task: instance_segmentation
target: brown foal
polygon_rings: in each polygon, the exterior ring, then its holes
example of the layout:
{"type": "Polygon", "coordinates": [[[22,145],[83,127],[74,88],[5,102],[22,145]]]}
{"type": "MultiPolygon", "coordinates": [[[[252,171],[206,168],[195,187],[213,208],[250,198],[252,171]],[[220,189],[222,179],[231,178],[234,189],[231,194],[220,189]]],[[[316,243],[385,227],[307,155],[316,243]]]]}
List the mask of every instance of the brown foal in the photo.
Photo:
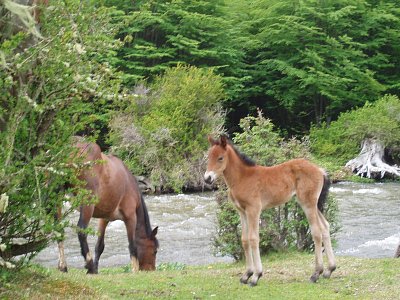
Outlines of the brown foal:
{"type": "Polygon", "coordinates": [[[323,263],[322,242],[328,258],[328,268],[323,275],[328,279],[336,267],[329,231],[329,224],[321,212],[328,193],[330,182],[324,170],[304,159],[296,159],[271,167],[260,166],[251,161],[238,151],[224,135],[218,140],[209,137],[210,148],[208,154],[208,165],[204,177],[206,183],[213,183],[218,176],[222,175],[228,187],[228,195],[236,207],[240,215],[242,230],[242,245],[244,250],[247,270],[241,277],[240,282],[255,286],[262,275],[262,265],[259,250],[259,222],[261,210],[281,205],[288,202],[295,194],[298,202],[304,211],[310,225],[312,237],[315,244],[315,270],[309,281],[316,282],[323,271],[323,263]]]}

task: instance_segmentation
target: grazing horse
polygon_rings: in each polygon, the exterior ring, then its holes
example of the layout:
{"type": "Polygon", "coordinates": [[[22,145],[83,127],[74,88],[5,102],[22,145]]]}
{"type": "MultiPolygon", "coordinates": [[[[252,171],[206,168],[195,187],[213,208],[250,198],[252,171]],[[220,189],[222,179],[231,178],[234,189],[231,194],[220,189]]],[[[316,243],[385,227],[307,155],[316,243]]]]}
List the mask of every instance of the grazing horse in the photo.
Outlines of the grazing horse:
{"type": "Polygon", "coordinates": [[[259,250],[259,219],[262,210],[281,205],[287,202],[295,195],[310,224],[312,237],[315,244],[315,270],[309,281],[316,282],[323,271],[322,241],[328,258],[328,270],[324,273],[324,277],[329,278],[331,274],[336,268],[334,255],[332,249],[328,223],[322,213],[322,208],[327,196],[330,182],[324,170],[304,159],[296,159],[271,167],[259,166],[238,151],[225,136],[221,136],[219,140],[215,140],[209,136],[210,148],[208,154],[208,165],[204,177],[205,181],[211,184],[219,175],[223,176],[228,187],[228,194],[239,212],[242,226],[242,234],[241,238],[245,256],[247,269],[240,279],[241,283],[247,284],[250,278],[250,285],[255,286],[262,275],[262,265],[259,250]]]}
{"type": "MultiPolygon", "coordinates": [[[[132,269],[134,272],[140,270],[155,270],[155,263],[158,244],[156,237],[158,227],[152,230],[147,209],[135,178],[120,159],[112,155],[104,155],[97,144],[85,142],[81,140],[75,144],[78,156],[83,158],[83,162],[89,164],[89,168],[81,169],[77,177],[83,182],[85,188],[91,191],[97,202],[93,204],[81,205],[80,210],[80,215],[78,223],[79,230],[78,235],[82,254],[86,262],[87,274],[97,274],[99,259],[104,249],[104,239],[106,227],[110,221],[121,220],[125,223],[128,238],[132,269]],[[88,246],[87,235],[83,230],[87,228],[91,218],[99,218],[98,230],[99,234],[95,249],[95,257],[94,262],[88,246]]],[[[63,242],[59,242],[59,270],[68,271],[65,263],[63,242]]]]}

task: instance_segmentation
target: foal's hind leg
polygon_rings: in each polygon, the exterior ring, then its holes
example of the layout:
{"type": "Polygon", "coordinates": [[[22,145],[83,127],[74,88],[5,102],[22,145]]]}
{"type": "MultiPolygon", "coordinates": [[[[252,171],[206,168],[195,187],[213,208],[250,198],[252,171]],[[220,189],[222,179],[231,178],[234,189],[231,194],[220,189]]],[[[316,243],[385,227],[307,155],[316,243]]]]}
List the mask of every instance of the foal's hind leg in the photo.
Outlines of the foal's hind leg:
{"type": "Polygon", "coordinates": [[[95,250],[94,272],[96,275],[98,272],[98,266],[100,257],[104,250],[104,241],[105,231],[108,224],[109,223],[108,220],[104,219],[100,219],[98,225],[98,237],[95,250]]]}
{"type": "Polygon", "coordinates": [[[93,204],[90,206],[82,206],[80,212],[80,217],[78,223],[79,230],[78,235],[79,240],[81,248],[81,253],[84,258],[86,262],[85,268],[89,271],[86,272],[89,274],[94,274],[94,265],[92,255],[91,255],[87,241],[87,234],[81,230],[85,230],[88,226],[90,220],[93,214],[94,208],[93,204]]]}
{"type": "Polygon", "coordinates": [[[334,255],[331,243],[330,233],[330,229],[329,224],[326,219],[320,211],[318,211],[318,214],[320,221],[322,229],[322,237],[325,250],[328,260],[328,270],[325,271],[323,275],[326,278],[330,278],[331,274],[336,268],[335,258],[334,255]]]}
{"type": "Polygon", "coordinates": [[[316,282],[323,271],[323,266],[322,243],[322,231],[320,221],[318,214],[317,208],[316,206],[311,208],[303,208],[310,225],[312,237],[315,245],[315,270],[310,279],[311,282],[316,282]]]}

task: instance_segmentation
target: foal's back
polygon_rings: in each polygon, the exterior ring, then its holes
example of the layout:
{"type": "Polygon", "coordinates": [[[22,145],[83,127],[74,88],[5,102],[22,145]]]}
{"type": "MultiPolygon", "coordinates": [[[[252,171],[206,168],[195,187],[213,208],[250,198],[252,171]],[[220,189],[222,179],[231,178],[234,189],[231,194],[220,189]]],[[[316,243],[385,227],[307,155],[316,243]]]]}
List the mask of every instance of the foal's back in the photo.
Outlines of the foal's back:
{"type": "Polygon", "coordinates": [[[305,159],[294,159],[271,167],[259,166],[254,167],[254,171],[258,178],[262,178],[259,181],[259,189],[262,200],[262,206],[265,208],[274,207],[282,204],[290,200],[296,194],[300,202],[307,199],[314,205],[321,191],[324,181],[324,171],[316,165],[305,159]]]}

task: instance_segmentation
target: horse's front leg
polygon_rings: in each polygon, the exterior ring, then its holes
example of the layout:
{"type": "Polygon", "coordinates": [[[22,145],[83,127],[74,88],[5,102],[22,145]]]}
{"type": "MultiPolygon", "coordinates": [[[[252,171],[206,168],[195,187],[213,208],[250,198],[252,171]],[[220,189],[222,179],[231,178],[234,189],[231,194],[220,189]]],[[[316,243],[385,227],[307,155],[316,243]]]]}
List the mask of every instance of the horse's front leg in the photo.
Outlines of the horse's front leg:
{"type": "Polygon", "coordinates": [[[260,277],[262,276],[262,265],[259,248],[259,221],[261,212],[261,208],[255,207],[247,210],[246,213],[248,228],[249,246],[251,253],[251,257],[253,261],[254,268],[254,272],[250,280],[249,285],[252,286],[256,286],[260,277]]]}
{"type": "Polygon", "coordinates": [[[88,270],[87,273],[90,274],[95,274],[93,259],[91,254],[89,248],[87,241],[87,235],[84,231],[88,226],[90,220],[93,214],[94,210],[94,205],[89,205],[91,206],[82,206],[80,210],[80,217],[78,223],[79,230],[78,232],[78,236],[81,248],[81,253],[84,258],[86,263],[84,267],[88,270]]]}
{"type": "Polygon", "coordinates": [[[95,250],[94,272],[94,273],[98,274],[98,266],[100,257],[104,250],[105,245],[104,243],[105,231],[109,221],[105,219],[100,219],[98,225],[98,237],[95,250]]]}
{"type": "Polygon", "coordinates": [[[244,251],[246,266],[246,270],[245,272],[240,279],[240,283],[247,284],[250,277],[253,275],[254,271],[253,261],[251,255],[251,251],[248,236],[248,226],[246,217],[244,212],[240,209],[238,209],[239,215],[240,215],[241,225],[242,230],[241,237],[242,246],[244,251]]]}
{"type": "Polygon", "coordinates": [[[125,224],[128,238],[130,255],[131,260],[132,272],[138,272],[140,268],[138,257],[138,254],[136,240],[136,226],[137,222],[136,217],[131,217],[131,218],[124,220],[125,224]]]}

